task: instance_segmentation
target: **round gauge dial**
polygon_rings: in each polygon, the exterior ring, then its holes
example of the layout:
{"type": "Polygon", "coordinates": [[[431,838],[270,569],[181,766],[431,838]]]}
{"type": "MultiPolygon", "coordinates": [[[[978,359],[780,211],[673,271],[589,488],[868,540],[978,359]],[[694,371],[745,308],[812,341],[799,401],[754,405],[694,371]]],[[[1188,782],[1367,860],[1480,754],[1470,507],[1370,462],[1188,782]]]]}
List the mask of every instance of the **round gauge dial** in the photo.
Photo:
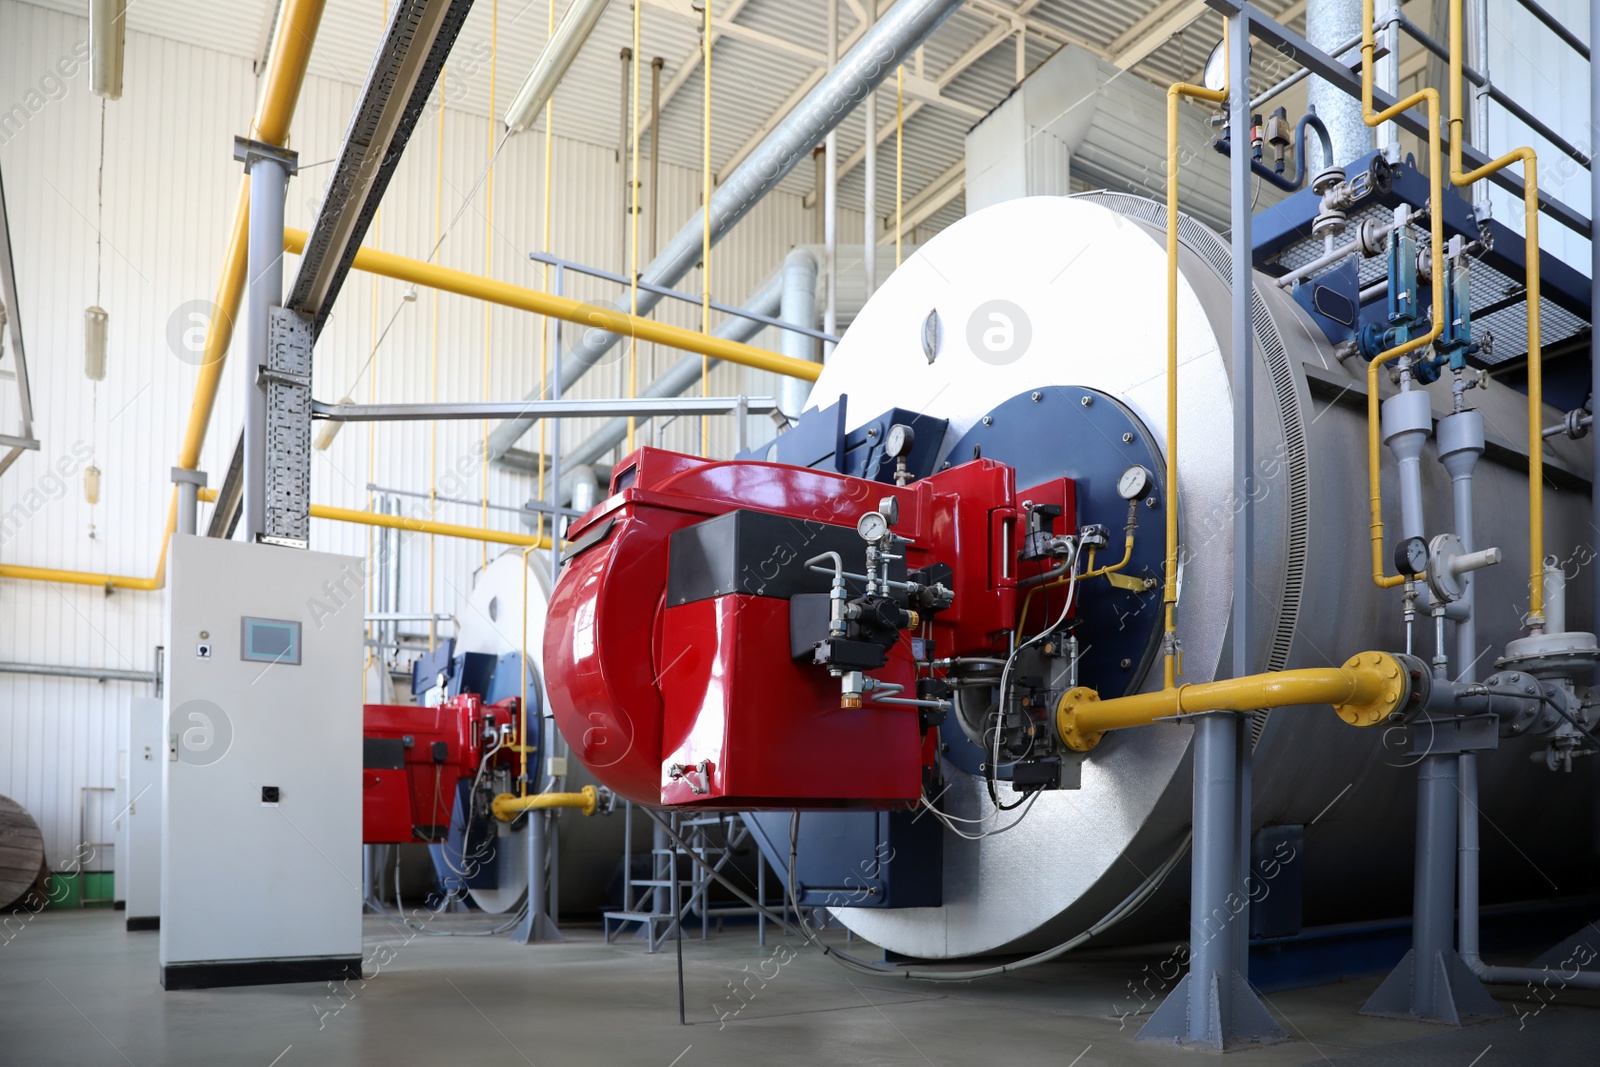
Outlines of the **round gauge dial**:
{"type": "Polygon", "coordinates": [[[1152,487],[1153,476],[1147,468],[1136,464],[1124,471],[1118,482],[1118,493],[1125,500],[1135,500],[1146,496],[1152,487]]]}
{"type": "Polygon", "coordinates": [[[886,438],[885,449],[887,456],[892,459],[897,459],[907,455],[914,444],[915,435],[911,426],[904,424],[894,424],[890,429],[886,438]]]}
{"type": "Polygon", "coordinates": [[[1421,537],[1412,537],[1402,540],[1395,548],[1395,563],[1397,571],[1408,576],[1425,573],[1427,569],[1429,554],[1427,542],[1421,537]]]}
{"type": "Polygon", "coordinates": [[[883,514],[877,511],[864,513],[858,521],[857,528],[858,533],[865,541],[875,542],[883,538],[889,530],[889,521],[883,514]]]}

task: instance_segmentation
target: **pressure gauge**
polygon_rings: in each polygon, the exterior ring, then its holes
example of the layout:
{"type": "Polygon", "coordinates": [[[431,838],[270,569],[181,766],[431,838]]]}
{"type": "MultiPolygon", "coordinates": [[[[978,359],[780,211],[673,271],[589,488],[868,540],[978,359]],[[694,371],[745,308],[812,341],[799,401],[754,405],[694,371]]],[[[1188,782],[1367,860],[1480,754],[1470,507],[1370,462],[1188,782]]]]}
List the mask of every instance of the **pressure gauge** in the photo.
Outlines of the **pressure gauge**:
{"type": "Polygon", "coordinates": [[[880,499],[878,509],[891,527],[898,526],[900,514],[899,499],[893,496],[886,496],[880,499]]]}
{"type": "Polygon", "coordinates": [[[871,511],[862,515],[857,524],[857,532],[866,542],[876,542],[884,538],[888,532],[890,524],[888,520],[881,512],[871,511]]]}
{"type": "Polygon", "coordinates": [[[1422,537],[1410,537],[1403,540],[1396,546],[1394,560],[1397,571],[1406,576],[1426,573],[1429,557],[1428,543],[1422,537]]]}
{"type": "Polygon", "coordinates": [[[1140,499],[1148,494],[1152,486],[1152,474],[1148,469],[1140,465],[1135,465],[1126,469],[1119,478],[1117,487],[1119,495],[1124,499],[1131,501],[1140,499]]]}
{"type": "Polygon", "coordinates": [[[908,454],[913,446],[915,435],[911,426],[899,423],[892,425],[885,440],[885,454],[892,459],[898,459],[908,454]]]}

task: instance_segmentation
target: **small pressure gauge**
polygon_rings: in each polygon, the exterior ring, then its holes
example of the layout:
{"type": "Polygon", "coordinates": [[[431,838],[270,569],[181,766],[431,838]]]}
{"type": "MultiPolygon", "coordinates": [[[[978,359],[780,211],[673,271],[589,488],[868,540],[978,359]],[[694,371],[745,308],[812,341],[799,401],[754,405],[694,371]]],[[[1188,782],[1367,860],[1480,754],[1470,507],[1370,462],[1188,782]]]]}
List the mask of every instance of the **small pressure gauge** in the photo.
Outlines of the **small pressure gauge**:
{"type": "Polygon", "coordinates": [[[1124,499],[1131,501],[1141,499],[1149,493],[1152,485],[1152,474],[1148,469],[1140,465],[1135,465],[1126,469],[1119,478],[1117,487],[1119,495],[1124,499]]]}
{"type": "Polygon", "coordinates": [[[915,435],[911,426],[904,424],[894,424],[889,430],[885,443],[885,451],[887,456],[892,459],[897,459],[908,455],[914,444],[915,435]]]}
{"type": "Polygon", "coordinates": [[[1411,537],[1402,540],[1396,547],[1394,559],[1397,571],[1406,576],[1426,573],[1429,558],[1428,543],[1422,537],[1411,537]]]}
{"type": "Polygon", "coordinates": [[[879,500],[878,510],[885,518],[891,527],[899,525],[900,511],[898,498],[891,496],[885,496],[879,500]]]}
{"type": "Polygon", "coordinates": [[[888,532],[890,524],[887,518],[881,512],[871,511],[862,515],[857,524],[857,532],[866,542],[876,542],[882,539],[888,532]]]}

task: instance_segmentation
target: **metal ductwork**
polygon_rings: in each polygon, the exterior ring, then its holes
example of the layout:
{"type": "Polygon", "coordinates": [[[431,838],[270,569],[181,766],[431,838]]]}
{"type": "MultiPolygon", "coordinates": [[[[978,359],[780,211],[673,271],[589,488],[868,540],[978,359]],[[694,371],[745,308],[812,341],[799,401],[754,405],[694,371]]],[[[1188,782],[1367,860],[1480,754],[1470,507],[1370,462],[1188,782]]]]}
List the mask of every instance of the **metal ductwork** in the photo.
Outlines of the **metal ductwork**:
{"type": "MultiPolygon", "coordinates": [[[[793,168],[948,17],[961,6],[960,0],[900,0],[805,96],[731,175],[726,176],[710,200],[712,241],[718,240],[793,168]]],[[[645,283],[671,287],[700,261],[704,221],[697,210],[641,275],[645,283]]],[[[569,385],[582,376],[617,342],[619,335],[594,328],[586,332],[567,356],[563,366],[569,385]]],[[[535,417],[521,417],[503,422],[489,436],[490,456],[501,456],[537,421],[535,417]]],[[[647,314],[662,297],[642,290],[638,294],[638,314],[647,314]]],[[[630,303],[624,295],[613,304],[624,311],[630,303]]]]}
{"type": "MultiPolygon", "coordinates": [[[[1061,49],[1031,74],[966,135],[966,213],[1008,200],[1037,195],[1066,195],[1085,186],[1159,197],[1167,175],[1166,91],[1138,76],[1132,76],[1076,45],[1061,49]]],[[[1185,210],[1218,229],[1227,229],[1229,216],[1228,158],[1211,148],[1216,134],[1198,109],[1185,107],[1179,120],[1185,210]]],[[[1282,199],[1284,194],[1262,183],[1257,206],[1266,207],[1282,199]]]]}

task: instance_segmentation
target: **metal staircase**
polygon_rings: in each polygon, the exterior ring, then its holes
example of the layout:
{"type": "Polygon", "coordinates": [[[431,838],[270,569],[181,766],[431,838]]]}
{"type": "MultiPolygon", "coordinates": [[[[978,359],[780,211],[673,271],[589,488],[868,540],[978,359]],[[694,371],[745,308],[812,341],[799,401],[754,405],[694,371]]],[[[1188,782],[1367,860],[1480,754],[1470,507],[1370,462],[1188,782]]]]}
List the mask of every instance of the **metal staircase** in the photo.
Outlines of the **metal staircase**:
{"type": "MultiPolygon", "coordinates": [[[[627,874],[623,908],[602,913],[606,940],[611,942],[632,924],[636,924],[636,936],[646,938],[651,954],[693,914],[699,917],[701,939],[707,939],[714,919],[720,931],[722,918],[752,915],[753,909],[742,905],[717,903],[709,899],[713,879],[702,866],[687,859],[690,853],[679,847],[652,822],[651,860],[649,877],[633,878],[633,811],[630,803],[626,807],[624,870],[627,874]]],[[[750,836],[742,817],[734,813],[695,815],[675,812],[669,816],[674,831],[701,860],[720,873],[750,836]]],[[[765,906],[764,862],[758,849],[757,901],[765,906]]],[[[760,942],[765,944],[765,918],[758,916],[760,942]]]]}

